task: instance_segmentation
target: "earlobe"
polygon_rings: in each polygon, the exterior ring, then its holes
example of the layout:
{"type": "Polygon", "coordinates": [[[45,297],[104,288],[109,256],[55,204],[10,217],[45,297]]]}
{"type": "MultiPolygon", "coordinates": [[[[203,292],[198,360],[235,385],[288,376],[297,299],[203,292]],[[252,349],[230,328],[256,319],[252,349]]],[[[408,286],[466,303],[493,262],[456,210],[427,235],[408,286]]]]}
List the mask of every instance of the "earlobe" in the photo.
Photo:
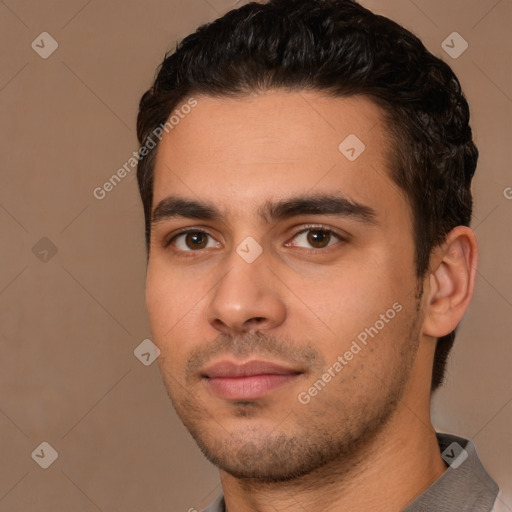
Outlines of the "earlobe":
{"type": "Polygon", "coordinates": [[[423,334],[437,338],[447,335],[457,327],[470,304],[473,294],[478,258],[478,248],[475,234],[471,228],[464,226],[457,226],[447,236],[445,242],[435,249],[431,258],[431,267],[429,275],[428,296],[425,303],[426,311],[423,327],[423,334]]]}

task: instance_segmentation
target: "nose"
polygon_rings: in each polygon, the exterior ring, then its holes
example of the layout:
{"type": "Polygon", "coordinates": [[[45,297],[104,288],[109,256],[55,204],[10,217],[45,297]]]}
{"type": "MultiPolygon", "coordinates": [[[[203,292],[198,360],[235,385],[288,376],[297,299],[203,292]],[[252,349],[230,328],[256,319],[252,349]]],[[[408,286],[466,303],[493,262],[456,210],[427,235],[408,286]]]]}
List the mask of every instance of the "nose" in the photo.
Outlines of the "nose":
{"type": "Polygon", "coordinates": [[[207,312],[208,321],[212,327],[221,332],[228,334],[237,334],[251,330],[267,330],[275,328],[284,322],[286,315],[286,310],[283,298],[283,286],[281,282],[268,267],[264,253],[251,263],[245,261],[234,251],[226,265],[228,269],[218,283],[208,305],[207,312]]]}

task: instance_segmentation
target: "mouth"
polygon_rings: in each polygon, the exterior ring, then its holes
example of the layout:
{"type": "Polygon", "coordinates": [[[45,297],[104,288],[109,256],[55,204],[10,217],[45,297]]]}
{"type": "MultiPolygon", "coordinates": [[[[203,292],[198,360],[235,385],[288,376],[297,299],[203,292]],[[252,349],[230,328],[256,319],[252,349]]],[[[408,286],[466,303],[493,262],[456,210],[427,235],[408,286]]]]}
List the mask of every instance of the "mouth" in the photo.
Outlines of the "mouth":
{"type": "Polygon", "coordinates": [[[288,367],[270,361],[254,360],[243,363],[239,363],[227,360],[223,360],[212,365],[205,369],[201,376],[211,392],[221,398],[231,400],[250,400],[262,398],[278,388],[295,380],[304,372],[298,369],[288,367]]]}

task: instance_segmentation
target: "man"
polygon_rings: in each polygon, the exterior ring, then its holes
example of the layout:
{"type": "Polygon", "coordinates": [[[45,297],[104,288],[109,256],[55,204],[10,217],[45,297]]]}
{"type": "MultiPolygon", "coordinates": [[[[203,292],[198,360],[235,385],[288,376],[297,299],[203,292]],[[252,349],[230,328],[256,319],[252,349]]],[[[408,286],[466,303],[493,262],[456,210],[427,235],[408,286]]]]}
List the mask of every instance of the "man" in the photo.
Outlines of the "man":
{"type": "Polygon", "coordinates": [[[478,255],[476,238],[469,226],[472,208],[471,183],[478,156],[469,125],[469,110],[456,77],[447,65],[429,53],[415,36],[388,19],[374,14],[350,0],[272,0],[265,4],[252,3],[232,11],[184,39],[162,64],[153,86],[141,99],[137,128],[141,146],[138,179],[145,215],[148,258],[146,298],[153,340],[160,350],[159,365],[174,408],[207,458],[220,469],[223,491],[208,512],[329,511],[490,511],[498,502],[498,487],[483,468],[470,441],[434,431],[430,418],[430,394],[441,385],[446,361],[458,326],[472,299],[478,255]]]}

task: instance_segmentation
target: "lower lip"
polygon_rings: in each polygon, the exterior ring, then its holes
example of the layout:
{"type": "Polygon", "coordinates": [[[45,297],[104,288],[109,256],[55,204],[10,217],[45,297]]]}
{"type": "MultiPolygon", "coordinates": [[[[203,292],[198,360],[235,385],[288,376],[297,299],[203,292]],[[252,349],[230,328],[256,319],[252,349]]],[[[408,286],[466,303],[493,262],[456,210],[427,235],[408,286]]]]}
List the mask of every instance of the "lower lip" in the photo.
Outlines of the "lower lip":
{"type": "Polygon", "coordinates": [[[222,398],[236,400],[249,400],[263,397],[273,390],[295,379],[300,374],[266,374],[262,375],[256,375],[240,377],[221,377],[207,378],[206,381],[213,393],[222,398]]]}

